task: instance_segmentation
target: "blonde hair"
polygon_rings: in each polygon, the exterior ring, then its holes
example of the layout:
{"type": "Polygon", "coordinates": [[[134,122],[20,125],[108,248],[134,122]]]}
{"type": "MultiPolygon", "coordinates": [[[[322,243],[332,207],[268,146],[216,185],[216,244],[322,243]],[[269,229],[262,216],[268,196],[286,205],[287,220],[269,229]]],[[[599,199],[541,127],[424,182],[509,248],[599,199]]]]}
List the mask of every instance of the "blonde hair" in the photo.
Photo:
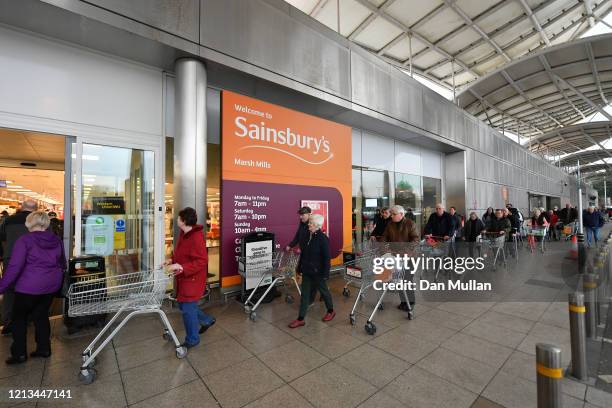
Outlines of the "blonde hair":
{"type": "Polygon", "coordinates": [[[35,228],[39,227],[43,230],[47,230],[50,224],[50,220],[48,216],[45,212],[41,211],[36,211],[29,214],[26,219],[25,224],[26,228],[30,231],[35,228]]]}

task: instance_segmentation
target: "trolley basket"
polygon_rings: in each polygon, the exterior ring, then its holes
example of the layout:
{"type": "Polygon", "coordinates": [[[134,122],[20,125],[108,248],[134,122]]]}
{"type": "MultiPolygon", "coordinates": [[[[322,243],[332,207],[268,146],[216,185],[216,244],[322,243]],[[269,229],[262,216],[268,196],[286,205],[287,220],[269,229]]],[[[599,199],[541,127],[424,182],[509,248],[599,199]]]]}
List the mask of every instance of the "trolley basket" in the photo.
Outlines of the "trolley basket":
{"type": "Polygon", "coordinates": [[[85,349],[82,353],[82,363],[79,374],[80,381],[86,384],[90,384],[95,380],[97,371],[93,368],[96,357],[130,319],[137,315],[153,313],[159,316],[163,325],[162,337],[166,340],[172,340],[174,344],[177,358],[184,358],[187,353],[187,349],[181,345],[165,313],[161,308],[162,302],[166,297],[166,292],[170,279],[163,270],[154,270],[137,272],[78,282],[71,284],[67,294],[67,300],[69,304],[69,316],[73,317],[99,314],[104,313],[115,313],[94,339],[85,349]],[[111,330],[110,334],[106,335],[118,320],[118,325],[111,330]],[[128,313],[122,317],[123,312],[128,313]],[[102,340],[101,344],[95,346],[102,340]]]}
{"type": "Polygon", "coordinates": [[[293,251],[279,251],[272,253],[272,260],[268,257],[264,258],[260,256],[246,257],[241,257],[239,262],[247,266],[244,270],[238,270],[244,279],[251,278],[257,278],[258,282],[249,295],[244,304],[245,313],[249,314],[249,318],[254,322],[257,318],[257,313],[256,311],[269,292],[282,281],[285,298],[286,303],[290,304],[294,302],[294,298],[288,291],[290,280],[295,286],[299,295],[301,295],[300,289],[295,276],[299,260],[299,254],[293,251]],[[254,302],[254,295],[260,287],[264,286],[266,279],[273,278],[263,294],[254,302]]]}

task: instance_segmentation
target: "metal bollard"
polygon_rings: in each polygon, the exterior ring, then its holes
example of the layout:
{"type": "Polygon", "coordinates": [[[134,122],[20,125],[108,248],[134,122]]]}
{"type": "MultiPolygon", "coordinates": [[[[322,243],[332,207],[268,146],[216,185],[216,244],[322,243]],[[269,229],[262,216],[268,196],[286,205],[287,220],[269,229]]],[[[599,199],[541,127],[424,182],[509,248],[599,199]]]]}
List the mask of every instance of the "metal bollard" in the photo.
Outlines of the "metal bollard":
{"type": "Polygon", "coordinates": [[[595,310],[596,324],[599,325],[601,324],[601,299],[603,299],[602,290],[603,285],[602,284],[603,255],[600,251],[595,258],[595,272],[596,276],[595,301],[595,310]]]}
{"type": "Polygon", "coordinates": [[[561,348],[550,344],[538,343],[536,347],[537,390],[537,408],[562,408],[561,385],[563,375],[561,353],[561,348]]]}
{"type": "Polygon", "coordinates": [[[578,252],[578,268],[580,274],[584,273],[585,271],[586,259],[586,250],[584,240],[584,234],[578,233],[575,235],[577,236],[578,252]]]}
{"type": "Polygon", "coordinates": [[[587,371],[586,348],[586,336],[585,317],[584,294],[580,292],[568,294],[569,302],[569,316],[570,324],[571,346],[571,370],[572,376],[582,381],[586,381],[588,377],[587,371]]]}
{"type": "Polygon", "coordinates": [[[597,278],[595,274],[591,273],[585,273],[583,277],[583,283],[584,303],[586,310],[585,317],[586,333],[587,337],[593,339],[597,337],[596,301],[596,296],[597,278]]]}

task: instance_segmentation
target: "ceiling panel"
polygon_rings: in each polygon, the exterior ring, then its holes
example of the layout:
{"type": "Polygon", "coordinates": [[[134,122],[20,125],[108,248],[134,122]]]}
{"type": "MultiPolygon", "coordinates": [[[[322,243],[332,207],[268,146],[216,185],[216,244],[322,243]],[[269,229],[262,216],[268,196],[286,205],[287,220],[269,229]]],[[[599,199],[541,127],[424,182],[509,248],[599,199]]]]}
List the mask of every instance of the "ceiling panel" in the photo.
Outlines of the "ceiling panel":
{"type": "Polygon", "coordinates": [[[357,42],[364,45],[369,48],[375,50],[379,50],[397,36],[402,33],[402,30],[381,17],[377,17],[358,35],[353,39],[357,42]]]}
{"type": "Polygon", "coordinates": [[[428,23],[419,28],[419,32],[429,40],[434,42],[441,38],[446,34],[465,24],[463,20],[456,12],[449,8],[445,8],[428,22],[428,23]]]}
{"type": "Polygon", "coordinates": [[[444,3],[440,0],[423,1],[421,0],[391,0],[392,4],[388,7],[387,12],[392,16],[396,18],[404,24],[409,27],[413,25],[418,21],[444,3]]]}

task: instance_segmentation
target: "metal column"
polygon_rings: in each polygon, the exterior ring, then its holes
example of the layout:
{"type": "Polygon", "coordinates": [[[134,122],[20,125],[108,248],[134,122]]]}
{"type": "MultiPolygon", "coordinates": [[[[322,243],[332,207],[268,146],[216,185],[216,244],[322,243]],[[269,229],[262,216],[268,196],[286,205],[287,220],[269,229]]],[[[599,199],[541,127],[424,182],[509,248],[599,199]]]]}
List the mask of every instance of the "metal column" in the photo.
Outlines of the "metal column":
{"type": "Polygon", "coordinates": [[[570,326],[571,348],[571,372],[574,377],[585,382],[588,378],[587,370],[586,347],[586,335],[585,316],[586,308],[584,304],[584,294],[579,292],[569,294],[569,314],[570,326]]]}
{"type": "Polygon", "coordinates": [[[563,375],[561,352],[560,348],[556,346],[548,344],[538,343],[536,347],[537,390],[537,408],[561,408],[562,405],[561,386],[563,375]]]}
{"type": "MultiPolygon", "coordinates": [[[[192,207],[197,211],[199,223],[205,224],[206,218],[207,149],[206,96],[207,77],[206,68],[203,62],[192,58],[184,58],[176,61],[175,66],[176,77],[174,159],[174,202],[175,216],[181,208],[192,207]]],[[[174,237],[178,237],[178,230],[175,223],[174,237]]]]}

